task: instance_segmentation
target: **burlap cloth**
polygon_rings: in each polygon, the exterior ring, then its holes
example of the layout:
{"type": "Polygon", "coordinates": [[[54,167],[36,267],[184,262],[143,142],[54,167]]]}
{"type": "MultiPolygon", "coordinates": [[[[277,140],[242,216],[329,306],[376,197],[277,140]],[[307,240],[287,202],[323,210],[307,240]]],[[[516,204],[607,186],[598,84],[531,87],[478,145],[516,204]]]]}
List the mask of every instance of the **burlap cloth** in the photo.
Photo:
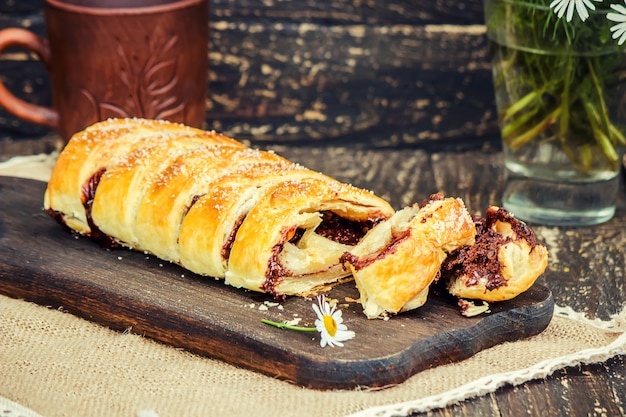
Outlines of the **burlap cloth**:
{"type": "MultiPolygon", "coordinates": [[[[400,385],[381,390],[319,391],[306,389],[158,343],[135,334],[117,332],[61,311],[0,295],[0,417],[104,416],[155,417],[177,416],[285,416],[296,415],[337,416],[397,416],[444,406],[465,399],[491,392],[506,384],[516,385],[535,378],[542,378],[562,367],[604,361],[618,354],[626,354],[626,309],[608,321],[590,320],[566,307],[556,307],[553,321],[543,333],[525,340],[502,344],[481,352],[467,360],[421,372],[400,385]]],[[[46,180],[55,155],[40,155],[13,159],[0,165],[0,174],[46,180]]]]}

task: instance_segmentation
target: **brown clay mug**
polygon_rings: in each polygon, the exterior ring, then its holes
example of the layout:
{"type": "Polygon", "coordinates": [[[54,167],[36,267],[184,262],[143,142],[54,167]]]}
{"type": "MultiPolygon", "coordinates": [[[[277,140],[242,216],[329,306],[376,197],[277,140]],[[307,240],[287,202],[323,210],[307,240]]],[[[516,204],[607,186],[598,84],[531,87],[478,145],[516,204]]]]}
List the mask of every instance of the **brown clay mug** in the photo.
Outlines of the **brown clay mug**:
{"type": "Polygon", "coordinates": [[[51,128],[67,141],[75,133],[98,121],[113,117],[139,117],[170,120],[201,128],[204,121],[208,73],[208,0],[44,0],[46,39],[42,38],[27,30],[19,28],[10,28],[0,31],[0,52],[9,47],[19,47],[33,52],[44,64],[50,75],[53,103],[51,108],[30,104],[16,97],[0,82],[0,103],[7,111],[24,120],[51,128]]]}

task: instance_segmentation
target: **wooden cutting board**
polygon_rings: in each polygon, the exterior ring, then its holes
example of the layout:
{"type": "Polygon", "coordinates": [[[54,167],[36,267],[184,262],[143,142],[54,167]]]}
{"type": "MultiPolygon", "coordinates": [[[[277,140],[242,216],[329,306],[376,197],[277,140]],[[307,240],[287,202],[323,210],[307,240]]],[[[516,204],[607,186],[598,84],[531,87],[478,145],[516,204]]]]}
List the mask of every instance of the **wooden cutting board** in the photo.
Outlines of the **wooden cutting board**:
{"type": "Polygon", "coordinates": [[[549,289],[538,284],[514,300],[491,305],[491,313],[471,318],[461,317],[455,300],[438,291],[432,291],[426,306],[387,320],[367,320],[357,302],[358,293],[353,283],[341,284],[327,295],[338,301],[348,328],[357,334],[341,348],[319,347],[319,334],[278,329],[261,323],[262,318],[277,321],[300,318],[302,326],[313,326],[315,315],[311,307],[313,300],[294,297],[277,303],[269,296],[226,286],[222,281],[196,275],[152,256],[124,249],[104,250],[87,238],[73,236],[44,213],[42,207],[45,183],[23,179],[0,177],[0,293],[55,308],[60,307],[73,314],[119,331],[128,330],[170,345],[315,389],[345,389],[357,387],[381,387],[400,383],[424,369],[468,358],[481,350],[506,341],[512,341],[538,334],[546,328],[552,317],[554,302],[549,289]]]}

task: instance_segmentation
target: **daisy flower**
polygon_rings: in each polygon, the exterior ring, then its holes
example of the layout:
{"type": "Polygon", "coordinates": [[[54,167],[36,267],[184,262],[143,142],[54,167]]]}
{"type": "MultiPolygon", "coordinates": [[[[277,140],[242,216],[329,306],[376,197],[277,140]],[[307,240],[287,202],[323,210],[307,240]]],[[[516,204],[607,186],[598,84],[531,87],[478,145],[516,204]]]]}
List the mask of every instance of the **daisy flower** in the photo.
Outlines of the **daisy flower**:
{"type": "Polygon", "coordinates": [[[354,338],[355,334],[353,331],[349,331],[343,322],[342,311],[330,306],[323,295],[317,298],[318,304],[313,304],[312,306],[318,318],[315,322],[315,325],[321,336],[320,344],[324,348],[327,344],[332,347],[337,346],[343,346],[342,342],[354,338]]]}
{"type": "Polygon", "coordinates": [[[626,8],[622,5],[617,5],[611,4],[610,7],[618,13],[607,13],[607,19],[614,22],[618,23],[610,28],[611,32],[613,32],[613,40],[619,38],[618,43],[621,46],[626,40],[626,8]]]}
{"type": "MultiPolygon", "coordinates": [[[[574,9],[576,9],[578,15],[583,22],[590,16],[588,10],[595,10],[595,7],[591,0],[553,0],[549,7],[557,14],[558,18],[561,18],[566,12],[566,21],[570,22],[573,17],[574,9]]],[[[592,0],[596,2],[600,2],[603,0],[592,0]]]]}
{"type": "Polygon", "coordinates": [[[337,310],[336,307],[332,307],[326,301],[324,296],[317,297],[317,304],[311,305],[317,316],[315,323],[315,327],[303,327],[297,326],[284,322],[276,322],[263,319],[262,322],[269,325],[283,329],[313,332],[318,331],[321,337],[320,342],[321,347],[329,346],[333,347],[338,346],[342,347],[344,341],[354,338],[355,334],[353,331],[349,331],[343,321],[341,310],[337,310]]]}

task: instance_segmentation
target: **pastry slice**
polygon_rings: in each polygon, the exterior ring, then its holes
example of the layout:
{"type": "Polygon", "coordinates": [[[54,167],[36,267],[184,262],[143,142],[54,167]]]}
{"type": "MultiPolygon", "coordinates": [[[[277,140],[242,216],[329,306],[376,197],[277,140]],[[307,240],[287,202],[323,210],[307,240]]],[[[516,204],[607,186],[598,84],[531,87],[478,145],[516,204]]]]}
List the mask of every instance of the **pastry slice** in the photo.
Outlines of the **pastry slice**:
{"type": "Polygon", "coordinates": [[[460,248],[473,244],[476,232],[474,224],[462,201],[456,198],[444,198],[439,194],[431,196],[430,200],[420,205],[414,205],[400,210],[389,219],[377,225],[359,242],[357,246],[345,254],[342,259],[354,276],[360,295],[360,300],[366,316],[371,319],[384,317],[417,308],[423,305],[426,301],[431,283],[438,278],[440,268],[448,253],[460,248]]]}
{"type": "MultiPolygon", "coordinates": [[[[205,194],[197,195],[184,217],[181,226],[178,243],[181,264],[196,273],[221,278],[225,278],[233,245],[241,227],[250,212],[270,193],[274,192],[279,185],[316,178],[325,181],[329,181],[324,175],[294,164],[287,166],[272,164],[257,164],[242,171],[237,171],[221,177],[205,194]],[[198,252],[205,253],[204,257],[194,256],[198,252]]],[[[301,236],[305,230],[318,225],[322,221],[302,224],[296,223],[289,227],[298,229],[301,236]]],[[[240,287],[249,285],[241,283],[241,279],[234,279],[228,282],[240,287]]],[[[255,231],[252,230],[251,241],[256,241],[255,231]]],[[[254,287],[260,290],[264,280],[254,287]]],[[[257,213],[261,209],[257,208],[253,214],[257,213]]],[[[264,214],[260,214],[262,223],[264,214]]],[[[317,214],[315,218],[322,218],[317,214]]],[[[276,244],[281,244],[279,239],[276,244]]],[[[252,223],[250,218],[247,222],[252,223]]],[[[243,239],[240,235],[239,240],[243,239]]]]}
{"type": "Polygon", "coordinates": [[[371,227],[393,213],[376,208],[376,198],[357,188],[327,178],[315,177],[291,181],[288,174],[285,180],[266,190],[242,220],[232,241],[225,279],[231,285],[271,293],[277,296],[288,295],[307,295],[327,289],[329,285],[338,283],[347,275],[340,261],[341,256],[361,239],[371,227]]]}
{"type": "Polygon", "coordinates": [[[487,209],[485,216],[476,218],[477,235],[474,245],[458,249],[447,259],[442,267],[442,276],[446,281],[448,290],[452,295],[462,298],[481,300],[491,302],[509,300],[528,290],[545,270],[548,263],[548,252],[545,246],[537,241],[533,232],[525,223],[517,219],[504,208],[494,206],[487,209]]]}

